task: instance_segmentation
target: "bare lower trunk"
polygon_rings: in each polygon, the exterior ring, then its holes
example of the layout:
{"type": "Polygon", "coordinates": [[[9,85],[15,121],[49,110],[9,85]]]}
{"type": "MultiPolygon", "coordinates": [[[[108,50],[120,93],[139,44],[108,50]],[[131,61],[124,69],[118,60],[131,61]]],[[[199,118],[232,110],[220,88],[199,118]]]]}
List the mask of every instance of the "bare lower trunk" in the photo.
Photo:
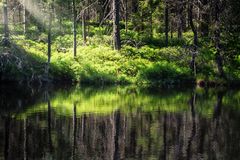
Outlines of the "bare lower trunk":
{"type": "Polygon", "coordinates": [[[52,16],[53,18],[52,12],[53,4],[49,4],[49,13],[50,11],[49,15],[49,19],[48,32],[48,50],[47,54],[48,56],[47,65],[44,67],[46,67],[45,69],[45,73],[47,76],[48,78],[49,74],[49,70],[51,59],[51,51],[52,35],[52,18],[53,20],[52,16]]]}
{"type": "Polygon", "coordinates": [[[74,57],[76,57],[77,51],[77,40],[76,36],[77,38],[76,24],[77,13],[76,12],[76,0],[73,0],[73,9],[72,7],[73,13],[73,34],[74,38],[73,43],[73,47],[74,57]]]}
{"type": "Polygon", "coordinates": [[[49,8],[50,12],[49,18],[48,33],[48,66],[50,64],[51,58],[51,48],[52,38],[51,40],[52,37],[51,36],[52,32],[51,34],[52,30],[52,9],[51,11],[52,6],[50,4],[49,8]]]}
{"type": "Polygon", "coordinates": [[[215,58],[218,70],[219,75],[220,77],[224,77],[223,63],[223,59],[221,55],[220,42],[221,31],[220,30],[220,10],[219,6],[220,1],[219,0],[215,0],[214,3],[214,8],[215,14],[214,12],[215,23],[214,40],[216,51],[216,53],[215,58]]]}
{"type": "Polygon", "coordinates": [[[27,16],[26,3],[27,3],[26,0],[23,0],[23,5],[22,3],[23,7],[23,25],[24,35],[26,35],[27,25],[27,16]]]}
{"type": "Polygon", "coordinates": [[[83,36],[82,34],[83,38],[83,44],[86,45],[86,40],[87,42],[86,35],[87,37],[86,32],[86,17],[85,12],[86,12],[84,8],[82,18],[82,32],[83,36]]]}
{"type": "Polygon", "coordinates": [[[165,0],[165,10],[164,13],[165,11],[164,16],[165,21],[164,19],[165,25],[165,45],[168,46],[168,39],[169,25],[169,16],[168,9],[169,11],[168,6],[168,0],[165,0]]]}
{"type": "Polygon", "coordinates": [[[209,5],[209,1],[207,0],[203,0],[201,1],[203,6],[202,5],[203,10],[201,12],[201,19],[200,28],[200,32],[203,37],[207,37],[209,34],[209,27],[210,19],[209,10],[207,6],[209,5]]]}
{"type": "Polygon", "coordinates": [[[183,15],[183,1],[181,0],[180,1],[178,12],[178,27],[177,25],[178,29],[178,38],[181,39],[182,39],[183,24],[183,18],[184,20],[183,15]]]}
{"type": "Polygon", "coordinates": [[[7,0],[4,0],[3,3],[3,17],[4,31],[4,36],[2,42],[4,46],[7,46],[9,43],[9,34],[8,19],[8,13],[7,4],[7,0]]]}
{"type": "Polygon", "coordinates": [[[129,1],[125,0],[125,31],[127,34],[128,30],[128,3],[127,2],[129,1]]]}
{"type": "Polygon", "coordinates": [[[114,48],[115,50],[119,50],[121,49],[120,34],[120,29],[119,22],[120,16],[119,18],[120,4],[120,0],[113,0],[113,34],[114,48]]]}
{"type": "Polygon", "coordinates": [[[193,22],[193,1],[191,0],[189,0],[188,13],[189,24],[194,35],[193,44],[192,58],[190,67],[194,75],[195,77],[196,75],[196,66],[195,62],[197,50],[198,44],[198,37],[197,30],[193,22]]]}

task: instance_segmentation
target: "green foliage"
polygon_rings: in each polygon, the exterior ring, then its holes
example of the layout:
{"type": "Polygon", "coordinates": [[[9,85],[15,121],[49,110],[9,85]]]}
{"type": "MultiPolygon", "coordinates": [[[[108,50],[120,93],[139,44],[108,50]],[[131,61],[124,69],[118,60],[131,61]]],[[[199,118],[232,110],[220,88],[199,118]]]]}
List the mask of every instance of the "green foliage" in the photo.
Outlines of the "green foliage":
{"type": "Polygon", "coordinates": [[[170,63],[166,61],[161,61],[163,62],[158,62],[148,66],[148,67],[141,71],[139,75],[138,75],[141,82],[145,83],[146,82],[148,83],[159,84],[163,85],[168,84],[170,85],[175,84],[186,81],[191,81],[194,79],[191,77],[190,70],[187,68],[181,67],[174,64],[175,63],[170,63]]]}

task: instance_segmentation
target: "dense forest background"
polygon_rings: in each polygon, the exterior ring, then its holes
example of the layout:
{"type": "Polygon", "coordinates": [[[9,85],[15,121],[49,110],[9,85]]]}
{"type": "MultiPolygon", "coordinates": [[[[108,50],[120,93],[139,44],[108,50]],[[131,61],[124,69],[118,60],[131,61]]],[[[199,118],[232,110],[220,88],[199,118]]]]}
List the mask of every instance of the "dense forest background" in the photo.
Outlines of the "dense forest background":
{"type": "Polygon", "coordinates": [[[2,18],[1,30],[0,65],[0,81],[25,81],[29,83],[35,82],[40,83],[48,81],[77,81],[91,83],[131,83],[161,85],[170,85],[184,83],[193,83],[197,80],[201,84],[222,84],[239,82],[240,76],[240,1],[236,0],[2,0],[1,5],[2,10],[0,14],[2,18]]]}

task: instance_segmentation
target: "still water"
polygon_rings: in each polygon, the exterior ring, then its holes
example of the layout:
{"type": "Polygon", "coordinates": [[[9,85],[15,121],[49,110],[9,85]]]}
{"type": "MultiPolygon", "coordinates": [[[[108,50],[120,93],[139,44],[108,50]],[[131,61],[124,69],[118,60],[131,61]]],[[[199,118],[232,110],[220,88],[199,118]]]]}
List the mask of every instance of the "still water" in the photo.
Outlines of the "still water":
{"type": "Polygon", "coordinates": [[[152,160],[159,159],[163,160],[167,159],[172,160],[191,159],[195,160],[199,159],[236,160],[240,159],[240,90],[220,90],[188,89],[141,89],[133,86],[121,87],[117,86],[113,87],[53,87],[32,89],[28,87],[17,87],[1,86],[0,99],[0,159],[12,160],[17,159],[54,159],[58,160],[79,159],[104,159],[108,160],[119,159],[135,159],[152,160]]]}

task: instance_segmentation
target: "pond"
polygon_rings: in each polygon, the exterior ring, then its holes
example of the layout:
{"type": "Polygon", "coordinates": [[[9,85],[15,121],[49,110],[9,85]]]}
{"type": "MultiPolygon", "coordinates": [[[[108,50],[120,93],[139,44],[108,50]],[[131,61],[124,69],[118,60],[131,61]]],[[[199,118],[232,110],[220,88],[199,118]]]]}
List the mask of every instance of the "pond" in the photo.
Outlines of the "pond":
{"type": "Polygon", "coordinates": [[[0,159],[55,159],[59,160],[64,159],[104,159],[108,160],[113,159],[180,159],[240,159],[240,90],[220,90],[195,88],[177,89],[146,89],[133,86],[89,87],[78,86],[74,87],[65,87],[49,86],[45,88],[37,88],[33,89],[26,86],[5,86],[1,85],[0,100],[0,159]]]}

